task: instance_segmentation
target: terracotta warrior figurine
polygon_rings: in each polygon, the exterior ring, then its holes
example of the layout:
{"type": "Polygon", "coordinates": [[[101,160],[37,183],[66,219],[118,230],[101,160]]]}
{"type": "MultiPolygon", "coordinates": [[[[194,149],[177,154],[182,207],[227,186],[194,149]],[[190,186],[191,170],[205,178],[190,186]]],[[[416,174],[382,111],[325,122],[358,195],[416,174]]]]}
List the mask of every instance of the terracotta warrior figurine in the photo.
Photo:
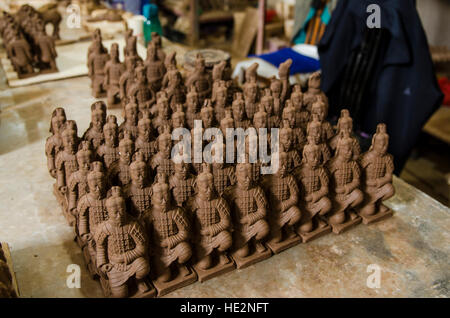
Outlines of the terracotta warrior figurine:
{"type": "Polygon", "coordinates": [[[105,74],[105,67],[106,63],[110,60],[109,54],[102,51],[102,47],[99,43],[93,42],[94,48],[93,52],[90,54],[88,62],[89,76],[92,81],[92,95],[96,98],[100,98],[106,96],[106,91],[104,86],[105,74]]]}
{"type": "Polygon", "coordinates": [[[266,88],[264,91],[264,95],[261,99],[260,104],[264,107],[265,111],[267,114],[267,128],[269,129],[274,128],[278,128],[280,125],[280,116],[275,112],[274,107],[274,99],[271,94],[270,88],[266,88]]]}
{"type": "Polygon", "coordinates": [[[189,129],[193,129],[194,127],[194,120],[200,120],[200,109],[201,103],[200,105],[198,94],[194,85],[192,85],[186,96],[186,102],[187,106],[186,117],[187,125],[189,129]]]}
{"type": "Polygon", "coordinates": [[[230,270],[234,267],[230,259],[227,257],[226,252],[232,245],[232,237],[230,233],[231,225],[231,221],[230,210],[226,201],[215,193],[213,176],[209,169],[207,164],[203,164],[203,172],[199,174],[196,180],[196,195],[190,199],[188,206],[194,221],[194,241],[196,253],[196,262],[194,266],[201,282],[218,274],[230,270]],[[217,262],[213,257],[217,255],[217,262]]]}
{"type": "Polygon", "coordinates": [[[156,32],[152,32],[151,35],[151,44],[155,46],[158,59],[161,61],[165,61],[166,59],[166,55],[163,49],[162,48],[162,37],[156,32]]]}
{"type": "Polygon", "coordinates": [[[157,131],[160,135],[163,131],[165,126],[172,126],[171,117],[171,110],[169,107],[167,96],[164,91],[162,91],[158,93],[157,98],[157,103],[154,107],[154,109],[156,109],[157,116],[154,118],[153,122],[153,126],[157,131]]]}
{"type": "Polygon", "coordinates": [[[56,174],[55,159],[57,155],[63,148],[61,134],[63,127],[66,122],[66,117],[65,110],[59,107],[54,109],[52,113],[50,128],[50,133],[52,133],[52,136],[48,137],[46,141],[45,149],[45,153],[47,157],[47,164],[48,170],[50,174],[53,178],[56,178],[56,174]]]}
{"type": "Polygon", "coordinates": [[[89,60],[90,56],[96,51],[96,47],[99,46],[102,53],[107,53],[107,51],[106,47],[104,47],[102,43],[102,38],[101,31],[98,27],[93,33],[93,39],[91,44],[88,49],[88,53],[87,60],[89,60]]]}
{"type": "Polygon", "coordinates": [[[215,64],[214,65],[212,71],[212,79],[213,83],[212,92],[212,97],[213,99],[216,94],[218,89],[221,84],[221,81],[225,81],[226,84],[229,85],[229,83],[227,83],[227,75],[225,70],[227,67],[228,62],[224,60],[220,62],[215,64]]]}
{"type": "Polygon", "coordinates": [[[96,246],[94,236],[97,228],[100,224],[108,219],[108,213],[105,206],[106,200],[106,179],[103,170],[103,164],[97,161],[92,163],[92,168],[87,177],[89,190],[88,193],[81,197],[78,202],[77,209],[78,216],[77,233],[79,243],[82,248],[85,260],[91,275],[94,276],[98,275],[98,272],[96,264],[96,246]]]}
{"type": "Polygon", "coordinates": [[[352,147],[353,159],[358,160],[360,156],[361,152],[360,144],[359,143],[353,132],[353,121],[347,109],[341,109],[341,115],[338,121],[337,126],[337,134],[331,139],[329,144],[331,149],[336,150],[337,146],[339,140],[342,135],[342,131],[348,133],[349,138],[351,138],[352,142],[352,147]]]}
{"type": "Polygon", "coordinates": [[[89,192],[89,190],[87,178],[88,174],[91,170],[91,165],[94,158],[94,154],[91,148],[90,142],[86,141],[81,141],[81,149],[76,153],[76,157],[78,166],[78,170],[72,173],[68,180],[68,208],[70,213],[75,216],[77,215],[77,204],[79,199],[83,196],[89,192]]]}
{"type": "Polygon", "coordinates": [[[212,82],[211,75],[207,72],[204,58],[198,53],[195,64],[195,69],[191,75],[187,78],[186,83],[187,87],[195,86],[198,94],[200,104],[203,104],[203,101],[211,96],[212,86],[212,82]]]}
{"type": "Polygon", "coordinates": [[[287,168],[289,172],[296,168],[300,166],[301,162],[301,158],[297,147],[293,147],[294,143],[293,142],[294,137],[293,130],[285,120],[283,127],[280,129],[279,134],[280,149],[286,153],[288,162],[287,164],[287,168]]]}
{"type": "Polygon", "coordinates": [[[143,66],[143,61],[141,57],[139,55],[137,51],[137,38],[136,36],[132,36],[128,38],[126,43],[127,43],[126,47],[124,48],[126,52],[125,53],[124,61],[125,63],[129,62],[134,65],[139,66],[143,66]]]}
{"type": "Polygon", "coordinates": [[[267,175],[267,177],[263,182],[263,186],[268,196],[271,210],[268,215],[270,227],[270,235],[267,244],[274,253],[278,253],[300,242],[301,238],[296,233],[295,228],[302,216],[302,212],[299,208],[299,190],[296,181],[288,169],[288,155],[284,152],[279,152],[279,166],[278,170],[275,174],[267,175]]]}
{"type": "Polygon", "coordinates": [[[280,116],[282,113],[282,107],[284,102],[282,100],[282,94],[283,86],[280,80],[273,77],[271,80],[270,89],[273,100],[273,110],[274,114],[280,116]]]}
{"type": "Polygon", "coordinates": [[[173,174],[174,169],[173,164],[174,164],[171,158],[172,142],[170,131],[170,129],[167,125],[163,133],[159,135],[156,141],[157,147],[157,153],[152,157],[151,162],[151,166],[152,170],[156,172],[157,175],[161,173],[170,176],[173,174]]]}
{"type": "Polygon", "coordinates": [[[125,129],[123,138],[119,141],[119,160],[113,162],[108,170],[108,178],[112,185],[116,185],[121,187],[125,187],[127,185],[131,182],[130,166],[133,153],[134,155],[134,143],[130,133],[125,129]]]}
{"type": "Polygon", "coordinates": [[[259,90],[257,82],[257,69],[259,65],[256,63],[254,63],[246,70],[245,75],[246,80],[243,86],[243,90],[245,103],[245,107],[246,117],[249,119],[253,119],[254,115],[257,110],[257,105],[259,98],[259,90]]]}
{"type": "Polygon", "coordinates": [[[282,111],[282,106],[285,101],[287,96],[289,96],[290,92],[290,84],[289,80],[290,72],[290,68],[293,62],[292,59],[287,59],[286,61],[280,64],[278,70],[278,74],[281,84],[282,87],[280,97],[280,104],[279,115],[282,111]]]}
{"type": "Polygon", "coordinates": [[[119,80],[120,98],[122,102],[124,106],[128,100],[129,102],[129,98],[131,89],[135,82],[135,69],[137,68],[137,64],[135,60],[131,59],[127,59],[129,60],[125,60],[125,70],[121,76],[119,80]]]}
{"type": "Polygon", "coordinates": [[[131,183],[124,187],[123,192],[126,199],[127,205],[127,211],[133,216],[139,219],[144,216],[146,211],[151,208],[151,187],[150,185],[147,166],[144,160],[143,154],[141,152],[137,152],[135,156],[135,161],[132,162],[130,166],[131,183]]]}
{"type": "Polygon", "coordinates": [[[106,122],[106,107],[105,103],[101,101],[97,101],[91,105],[91,122],[89,127],[86,131],[83,136],[83,140],[91,141],[94,152],[95,151],[96,153],[98,148],[104,141],[103,127],[106,122]]]}
{"type": "Polygon", "coordinates": [[[107,98],[108,106],[111,107],[120,103],[120,79],[122,75],[125,71],[124,65],[120,62],[119,57],[119,48],[117,43],[113,43],[111,46],[111,56],[110,60],[106,63],[105,68],[105,77],[104,86],[107,92],[107,98]]]}
{"type": "Polygon", "coordinates": [[[142,116],[138,123],[138,136],[135,142],[136,151],[140,151],[144,157],[143,160],[148,163],[151,158],[156,152],[156,144],[153,138],[152,127],[152,123],[150,119],[150,115],[148,111],[145,111],[142,116]]]}
{"type": "Polygon", "coordinates": [[[243,94],[241,92],[237,92],[233,101],[232,105],[232,109],[235,128],[241,128],[245,130],[251,125],[251,121],[245,117],[245,102],[243,98],[243,94]]]}
{"type": "Polygon", "coordinates": [[[56,63],[57,51],[56,53],[54,38],[46,34],[45,30],[41,30],[36,35],[36,41],[39,47],[39,67],[41,73],[47,73],[58,72],[58,69],[56,63]]]}
{"type": "Polygon", "coordinates": [[[182,104],[178,104],[177,106],[176,104],[176,111],[172,113],[171,119],[172,129],[180,128],[184,128],[185,126],[186,118],[185,113],[183,110],[183,106],[182,104]]]}
{"type": "Polygon", "coordinates": [[[155,265],[154,279],[154,283],[158,290],[160,296],[173,290],[173,286],[169,291],[167,284],[183,287],[187,284],[186,279],[189,279],[191,283],[196,280],[196,275],[189,270],[184,264],[192,257],[192,250],[189,242],[190,228],[189,221],[182,208],[172,206],[169,186],[165,180],[165,175],[158,175],[158,180],[152,187],[152,207],[146,216],[147,225],[152,234],[152,258],[155,265]]]}
{"type": "Polygon", "coordinates": [[[156,47],[151,42],[148,47],[147,54],[147,58],[144,63],[146,71],[147,82],[148,82],[153,92],[157,92],[161,89],[162,85],[162,81],[164,76],[166,72],[166,69],[164,65],[164,61],[159,60],[156,55],[156,47]]]}
{"type": "Polygon", "coordinates": [[[7,48],[7,53],[15,70],[17,73],[19,78],[25,78],[33,75],[34,71],[33,66],[33,57],[30,46],[26,40],[22,36],[21,38],[20,34],[17,30],[12,40],[8,41],[6,48],[7,48]]]}
{"type": "Polygon", "coordinates": [[[296,178],[301,186],[302,192],[302,217],[297,232],[303,237],[303,242],[307,242],[322,235],[329,233],[331,230],[330,226],[319,216],[323,216],[331,210],[332,206],[331,202],[327,196],[328,192],[329,179],[326,171],[320,163],[321,154],[320,147],[310,139],[303,149],[303,161],[301,166],[295,172],[296,178]]]}
{"type": "Polygon", "coordinates": [[[389,140],[389,136],[386,131],[386,124],[378,124],[377,130],[372,139],[372,144],[368,151],[361,156],[360,163],[362,170],[362,187],[365,197],[362,205],[358,214],[363,218],[363,224],[369,224],[383,219],[392,215],[393,211],[386,206],[381,202],[390,198],[395,194],[395,190],[392,184],[392,180],[394,168],[393,158],[391,154],[387,153],[389,140]]]}
{"type": "Polygon", "coordinates": [[[348,132],[342,132],[342,135],[338,142],[336,154],[327,164],[331,179],[331,196],[333,200],[333,210],[328,216],[328,222],[332,227],[334,232],[338,234],[351,227],[361,222],[361,218],[356,213],[355,209],[363,200],[363,194],[360,189],[360,169],[357,161],[353,160],[352,140],[349,136],[348,132]]]}
{"type": "Polygon", "coordinates": [[[228,91],[228,83],[225,81],[221,80],[217,82],[219,83],[214,83],[216,87],[216,88],[213,95],[212,96],[211,100],[214,104],[214,106],[216,122],[220,123],[220,121],[224,118],[225,114],[225,110],[227,105],[228,91]]]}
{"type": "Polygon", "coordinates": [[[119,127],[119,138],[123,138],[125,131],[129,132],[132,139],[135,141],[138,135],[138,126],[137,128],[138,120],[138,115],[139,111],[137,103],[135,98],[133,98],[126,104],[125,109],[124,116],[124,120],[119,127]]]}
{"type": "Polygon", "coordinates": [[[303,147],[306,142],[306,139],[302,128],[298,127],[296,123],[296,112],[290,100],[287,100],[283,109],[282,114],[282,120],[286,125],[292,129],[293,137],[292,142],[294,147],[301,153],[303,147]]]}
{"type": "Polygon", "coordinates": [[[326,112],[328,112],[328,99],[324,93],[322,92],[320,88],[321,84],[321,73],[322,72],[318,71],[311,75],[308,81],[308,89],[303,96],[303,101],[306,108],[310,113],[314,102],[315,103],[317,100],[321,100],[325,103],[326,112]]]}
{"type": "Polygon", "coordinates": [[[329,148],[327,143],[323,140],[322,135],[323,137],[322,130],[322,124],[314,113],[312,121],[308,123],[307,130],[307,139],[308,143],[313,143],[318,145],[320,153],[319,159],[321,164],[326,164],[331,157],[331,152],[329,148]]]}
{"type": "Polygon", "coordinates": [[[178,163],[174,163],[174,173],[169,179],[169,185],[172,196],[177,206],[182,208],[186,208],[186,204],[189,199],[194,195],[195,188],[195,176],[190,173],[190,164],[182,161],[178,163]]]}
{"type": "Polygon", "coordinates": [[[148,243],[146,234],[140,224],[136,221],[132,220],[128,220],[125,202],[121,195],[120,187],[113,187],[111,190],[112,196],[106,200],[106,208],[109,216],[108,220],[100,224],[95,234],[95,240],[97,248],[96,263],[98,268],[106,277],[105,281],[108,286],[106,295],[118,298],[128,297],[130,294],[130,288],[129,284],[130,280],[135,280],[137,292],[137,296],[145,297],[146,296],[154,295],[154,289],[146,283],[146,278],[150,271],[149,262],[147,256],[147,250],[148,243]]]}
{"type": "Polygon", "coordinates": [[[144,67],[138,67],[135,71],[136,79],[135,83],[131,86],[129,94],[129,98],[135,97],[137,101],[140,111],[143,111],[145,109],[151,109],[151,108],[155,102],[155,93],[152,89],[149,83],[148,83],[144,67]]]}
{"type": "MultiPolygon", "coordinates": [[[[177,104],[184,104],[185,100],[185,86],[183,85],[183,81],[181,73],[178,70],[174,64],[168,71],[165,76],[167,79],[167,85],[165,86],[165,90],[171,109],[174,110],[177,104]]],[[[173,56],[173,60],[175,60],[175,51],[173,54],[169,55],[168,58],[173,56]]],[[[164,80],[163,83],[164,85],[164,80]]]]}
{"type": "Polygon", "coordinates": [[[104,138],[104,144],[100,145],[98,149],[97,148],[97,153],[98,157],[102,160],[106,169],[109,169],[112,164],[119,159],[118,134],[117,118],[113,115],[109,115],[106,123],[103,128],[104,138]]]}
{"type": "Polygon", "coordinates": [[[222,163],[216,162],[213,161],[212,165],[212,169],[214,182],[214,188],[216,193],[221,197],[227,189],[232,186],[236,183],[236,178],[234,170],[234,166],[230,165],[225,162],[226,150],[224,144],[223,154],[223,158],[222,163]]]}
{"type": "Polygon", "coordinates": [[[296,127],[297,127],[301,128],[305,133],[307,126],[307,125],[310,120],[310,114],[306,109],[304,106],[303,99],[303,94],[301,90],[301,86],[299,84],[295,84],[292,91],[291,95],[290,100],[291,105],[294,107],[295,111],[295,117],[296,127]]]}
{"type": "Polygon", "coordinates": [[[267,249],[262,242],[269,233],[269,226],[266,220],[268,204],[263,191],[259,186],[253,183],[251,163],[238,163],[236,167],[237,184],[226,193],[226,198],[230,204],[234,227],[233,238],[233,257],[239,269],[270,257],[271,253],[267,249]]]}
{"type": "Polygon", "coordinates": [[[327,143],[329,142],[334,135],[334,131],[330,123],[326,120],[327,114],[327,110],[324,103],[322,101],[318,101],[314,103],[313,103],[311,111],[311,116],[317,115],[318,120],[321,122],[322,128],[322,142],[327,143]]]}

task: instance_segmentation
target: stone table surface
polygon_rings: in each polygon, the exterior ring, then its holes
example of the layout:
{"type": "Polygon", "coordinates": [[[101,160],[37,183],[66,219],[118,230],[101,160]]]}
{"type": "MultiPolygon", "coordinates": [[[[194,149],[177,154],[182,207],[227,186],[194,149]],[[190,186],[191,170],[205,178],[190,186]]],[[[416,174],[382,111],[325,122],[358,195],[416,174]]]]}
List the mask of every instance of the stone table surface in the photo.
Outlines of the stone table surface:
{"type": "MultiPolygon", "coordinates": [[[[174,292],[167,297],[450,297],[450,210],[418,190],[395,177],[394,182],[397,194],[386,203],[396,212],[392,218],[370,226],[361,225],[341,235],[330,234],[310,243],[298,245],[269,259],[242,270],[237,270],[203,283],[196,283],[174,292]],[[380,270],[379,289],[370,284],[373,267],[380,270]]],[[[102,297],[99,282],[89,279],[80,250],[74,241],[72,229],[68,226],[52,193],[53,180],[48,174],[44,149],[45,140],[49,135],[50,113],[57,106],[65,107],[68,118],[78,121],[79,136],[87,129],[90,118],[90,106],[94,99],[90,96],[89,79],[83,77],[11,89],[0,86],[0,241],[9,242],[20,291],[22,297],[102,297]],[[68,288],[66,282],[69,275],[66,268],[71,264],[78,264],[81,268],[81,288],[68,288]]],[[[119,110],[109,111],[117,116],[121,122],[122,118],[119,110]]]]}

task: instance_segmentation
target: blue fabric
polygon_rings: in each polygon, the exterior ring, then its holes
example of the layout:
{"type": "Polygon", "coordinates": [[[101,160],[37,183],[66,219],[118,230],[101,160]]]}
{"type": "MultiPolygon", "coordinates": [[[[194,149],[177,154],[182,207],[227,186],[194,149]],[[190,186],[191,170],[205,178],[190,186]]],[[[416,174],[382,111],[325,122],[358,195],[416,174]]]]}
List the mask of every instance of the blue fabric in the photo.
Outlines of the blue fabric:
{"type": "Polygon", "coordinates": [[[288,59],[291,58],[293,62],[290,69],[290,73],[291,75],[299,73],[308,73],[316,71],[320,69],[320,62],[314,58],[308,57],[298,53],[290,48],[285,48],[275,52],[259,55],[252,55],[248,57],[257,57],[262,59],[268,62],[277,67],[288,59]]]}

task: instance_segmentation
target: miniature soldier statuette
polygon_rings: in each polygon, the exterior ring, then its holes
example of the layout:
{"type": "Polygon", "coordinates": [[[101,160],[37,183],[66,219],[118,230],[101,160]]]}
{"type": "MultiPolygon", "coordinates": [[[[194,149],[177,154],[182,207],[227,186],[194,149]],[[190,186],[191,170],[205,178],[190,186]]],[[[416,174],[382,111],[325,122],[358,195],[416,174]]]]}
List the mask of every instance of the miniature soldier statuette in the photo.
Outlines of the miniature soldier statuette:
{"type": "Polygon", "coordinates": [[[112,107],[120,103],[120,79],[122,75],[125,71],[124,65],[120,62],[119,57],[119,48],[117,43],[113,43],[111,46],[111,55],[110,60],[106,63],[105,68],[105,75],[104,86],[107,92],[107,102],[109,107],[112,107]]]}
{"type": "Polygon", "coordinates": [[[99,158],[101,158],[106,168],[109,169],[112,164],[119,159],[118,136],[118,131],[117,118],[113,115],[109,115],[106,123],[103,128],[104,138],[104,144],[100,145],[97,150],[97,154],[99,158]]]}
{"type": "Polygon", "coordinates": [[[47,138],[45,147],[45,151],[47,158],[47,164],[48,170],[50,174],[53,178],[56,178],[56,174],[55,159],[57,155],[63,148],[61,134],[64,125],[66,121],[66,117],[65,110],[59,107],[54,109],[52,113],[50,128],[51,136],[47,138]]]}
{"type": "Polygon", "coordinates": [[[90,141],[92,145],[94,151],[96,152],[99,147],[104,141],[103,127],[106,122],[106,107],[105,103],[101,101],[97,101],[91,105],[91,122],[89,127],[86,131],[83,136],[83,140],[90,141]]]}
{"type": "Polygon", "coordinates": [[[331,139],[329,144],[331,149],[336,150],[337,146],[339,140],[342,135],[342,132],[347,132],[349,137],[352,141],[352,151],[354,160],[358,160],[361,153],[361,149],[358,141],[353,132],[353,121],[347,109],[341,109],[341,115],[338,121],[337,126],[337,134],[331,139]]]}
{"type": "Polygon", "coordinates": [[[111,184],[123,187],[127,185],[131,182],[130,165],[131,164],[132,156],[134,153],[134,143],[131,137],[131,135],[127,129],[124,133],[124,137],[120,140],[119,145],[119,160],[113,162],[108,170],[108,178],[111,184]]]}

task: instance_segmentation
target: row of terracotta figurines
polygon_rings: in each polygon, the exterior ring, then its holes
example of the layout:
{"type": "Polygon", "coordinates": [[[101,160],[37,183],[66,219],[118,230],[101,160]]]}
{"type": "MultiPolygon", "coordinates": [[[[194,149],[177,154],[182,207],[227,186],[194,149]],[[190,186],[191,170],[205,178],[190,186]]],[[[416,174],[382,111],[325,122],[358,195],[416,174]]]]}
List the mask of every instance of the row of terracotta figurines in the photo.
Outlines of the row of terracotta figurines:
{"type": "Polygon", "coordinates": [[[7,55],[13,67],[19,78],[24,78],[44,73],[58,72],[56,62],[57,53],[55,47],[55,41],[54,37],[47,34],[45,28],[45,23],[39,13],[32,7],[24,4],[14,16],[4,11],[0,19],[0,32],[6,49],[7,55]],[[35,68],[39,69],[39,72],[35,72],[35,68]]]}
{"type": "Polygon", "coordinates": [[[378,126],[369,151],[359,156],[359,144],[352,134],[352,119],[345,110],[340,120],[338,136],[333,157],[322,137],[322,124],[315,116],[307,126],[308,141],[302,148],[303,159],[292,145],[293,128],[285,126],[280,131],[279,169],[274,175],[260,175],[260,164],[216,164],[199,166],[173,162],[170,158],[171,138],[169,131],[163,131],[152,145],[148,139],[151,120],[145,117],[138,121],[138,138],[134,141],[131,133],[126,130],[118,144],[119,128],[113,115],[106,118],[106,108],[102,101],[92,106],[92,124],[80,142],[74,121],[67,120],[63,108],[56,109],[52,116],[51,130],[53,134],[47,141],[46,150],[50,172],[57,180],[54,190],[66,216],[73,224],[91,274],[99,276],[106,295],[124,296],[136,293],[142,295],[154,295],[156,291],[146,278],[150,276],[159,296],[198,279],[202,281],[234,268],[234,262],[240,269],[301,242],[305,242],[330,232],[340,233],[361,222],[370,223],[390,216],[393,212],[381,203],[395,193],[392,184],[393,161],[387,150],[389,138],[384,123],[378,126]],[[102,137],[90,131],[103,122],[102,137]],[[147,147],[139,142],[141,136],[146,136],[147,147]]]}

